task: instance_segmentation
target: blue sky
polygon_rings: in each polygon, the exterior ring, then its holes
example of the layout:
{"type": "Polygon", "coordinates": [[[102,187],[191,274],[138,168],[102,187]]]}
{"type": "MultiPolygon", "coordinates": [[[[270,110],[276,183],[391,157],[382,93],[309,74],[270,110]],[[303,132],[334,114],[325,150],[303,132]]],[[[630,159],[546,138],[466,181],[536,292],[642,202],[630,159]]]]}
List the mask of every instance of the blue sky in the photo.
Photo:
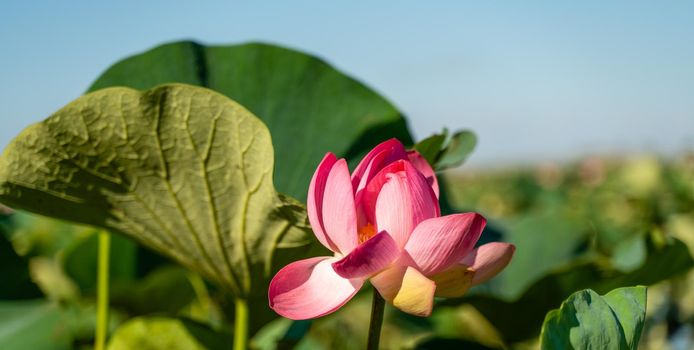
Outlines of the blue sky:
{"type": "Polygon", "coordinates": [[[680,1],[590,1],[570,2],[532,1],[380,1],[376,2],[276,1],[149,1],[85,2],[55,1],[9,1],[0,5],[0,147],[5,145],[24,127],[47,116],[81,94],[100,73],[118,59],[170,40],[191,39],[214,44],[256,41],[272,42],[314,53],[381,92],[405,112],[415,135],[421,138],[446,126],[452,129],[471,128],[479,134],[480,142],[471,164],[500,164],[571,159],[587,154],[656,152],[671,154],[694,149],[694,2],[680,1]]]}

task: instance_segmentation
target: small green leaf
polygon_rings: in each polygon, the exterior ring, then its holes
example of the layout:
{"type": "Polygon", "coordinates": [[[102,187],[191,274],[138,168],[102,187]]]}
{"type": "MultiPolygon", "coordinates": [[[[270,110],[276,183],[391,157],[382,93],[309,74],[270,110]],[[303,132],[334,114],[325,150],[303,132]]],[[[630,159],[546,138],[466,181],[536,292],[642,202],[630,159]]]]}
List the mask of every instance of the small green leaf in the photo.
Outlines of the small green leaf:
{"type": "Polygon", "coordinates": [[[122,350],[136,349],[147,350],[186,350],[221,349],[230,348],[233,341],[232,335],[228,333],[221,333],[213,330],[202,324],[186,319],[163,317],[139,317],[130,320],[119,327],[111,337],[107,347],[108,350],[122,350]]]}
{"type": "Polygon", "coordinates": [[[646,287],[641,286],[615,289],[603,297],[591,290],[585,290],[574,293],[564,302],[558,310],[553,310],[548,313],[542,328],[541,341],[541,349],[637,349],[645,319],[646,305],[646,287]]]}
{"type": "Polygon", "coordinates": [[[477,141],[476,135],[472,131],[465,130],[454,133],[436,162],[436,171],[456,167],[462,165],[476,147],[477,141]]]}
{"type": "Polygon", "coordinates": [[[123,88],[109,88],[83,96],[45,120],[26,129],[9,145],[0,158],[0,201],[13,207],[45,215],[100,227],[126,235],[166,255],[215,282],[238,297],[248,297],[254,293],[264,293],[268,282],[277,265],[306,255],[313,244],[303,208],[295,201],[276,192],[272,180],[274,156],[270,135],[264,124],[244,108],[222,95],[206,89],[183,85],[166,85],[144,92],[123,88]]]}
{"type": "Polygon", "coordinates": [[[412,147],[417,151],[431,164],[436,164],[445,142],[447,137],[447,130],[443,129],[445,130],[440,134],[436,134],[432,135],[425,139],[420,141],[412,147]]]}
{"type": "Polygon", "coordinates": [[[440,133],[434,134],[415,144],[413,147],[417,151],[438,171],[444,170],[462,165],[475,148],[477,140],[475,134],[471,131],[465,130],[456,132],[449,139],[447,128],[440,133]]]}

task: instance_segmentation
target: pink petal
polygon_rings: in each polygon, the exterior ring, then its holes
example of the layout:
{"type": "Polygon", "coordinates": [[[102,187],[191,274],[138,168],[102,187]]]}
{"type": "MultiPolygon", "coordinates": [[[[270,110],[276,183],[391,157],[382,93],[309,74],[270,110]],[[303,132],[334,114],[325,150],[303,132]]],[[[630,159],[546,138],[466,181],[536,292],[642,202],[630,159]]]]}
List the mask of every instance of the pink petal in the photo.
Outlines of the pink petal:
{"type": "Polygon", "coordinates": [[[337,274],[345,278],[349,278],[368,277],[388,267],[393,261],[399,257],[401,251],[397,244],[387,232],[382,231],[369,239],[357,247],[350,253],[342,259],[332,265],[337,274]]]}
{"type": "Polygon", "coordinates": [[[385,181],[378,195],[375,212],[377,229],[386,231],[392,235],[400,247],[404,246],[416,226],[424,220],[440,215],[438,201],[433,191],[422,174],[417,171],[408,161],[402,161],[404,171],[384,174],[385,181]]]}
{"type": "Polygon", "coordinates": [[[307,202],[307,210],[310,223],[314,233],[319,241],[327,248],[334,252],[339,252],[337,247],[325,233],[322,216],[323,206],[323,202],[325,191],[326,183],[331,170],[337,161],[335,155],[331,153],[327,153],[317,168],[310,183],[309,188],[307,202]]]}
{"type": "Polygon", "coordinates": [[[322,218],[326,236],[335,244],[341,253],[346,254],[350,252],[358,244],[357,223],[355,202],[347,164],[344,159],[339,159],[332,168],[326,181],[325,190],[323,197],[322,218]]]}
{"type": "Polygon", "coordinates": [[[376,203],[380,192],[383,186],[389,178],[389,174],[404,172],[405,168],[405,161],[399,160],[401,161],[396,161],[383,168],[375,177],[371,179],[365,188],[356,194],[356,201],[358,208],[359,215],[366,221],[373,223],[376,221],[375,214],[376,203]]]}
{"type": "Polygon", "coordinates": [[[363,279],[345,279],[336,274],[331,265],[337,259],[328,257],[317,257],[308,259],[297,261],[286,266],[277,273],[270,283],[268,292],[270,308],[284,317],[297,320],[316,318],[333,312],[342,306],[354,296],[364,283],[363,279]]]}
{"type": "Polygon", "coordinates": [[[433,306],[433,301],[436,288],[436,284],[421,273],[415,267],[400,265],[396,265],[388,269],[371,278],[371,283],[385,299],[401,310],[408,313],[419,316],[430,316],[433,306]]]}
{"type": "Polygon", "coordinates": [[[423,221],[415,228],[407,243],[405,248],[421,272],[428,276],[432,275],[444,270],[458,262],[470,252],[479,238],[487,221],[480,215],[476,213],[463,213],[434,218],[423,221]]]}
{"type": "Polygon", "coordinates": [[[307,210],[310,223],[317,238],[323,245],[334,252],[348,253],[358,242],[356,226],[356,211],[352,188],[346,161],[342,159],[337,159],[332,153],[328,153],[319,165],[310,183],[307,204],[307,210]]]}
{"type": "Polygon", "coordinates": [[[480,284],[485,282],[497,274],[507,266],[511,259],[515,251],[515,245],[501,242],[492,242],[480,246],[474,250],[462,259],[461,263],[470,267],[475,273],[472,282],[474,284],[480,284]]]}
{"type": "Polygon", "coordinates": [[[363,158],[354,171],[352,175],[352,181],[353,187],[356,193],[365,188],[368,182],[384,167],[397,160],[403,159],[407,159],[407,155],[404,147],[401,142],[394,138],[392,138],[376,146],[363,158]]]}
{"type": "Polygon", "coordinates": [[[420,153],[415,150],[407,151],[407,153],[409,160],[414,166],[427,180],[427,181],[432,188],[437,198],[439,198],[439,187],[436,175],[434,171],[428,161],[422,157],[420,153]]]}

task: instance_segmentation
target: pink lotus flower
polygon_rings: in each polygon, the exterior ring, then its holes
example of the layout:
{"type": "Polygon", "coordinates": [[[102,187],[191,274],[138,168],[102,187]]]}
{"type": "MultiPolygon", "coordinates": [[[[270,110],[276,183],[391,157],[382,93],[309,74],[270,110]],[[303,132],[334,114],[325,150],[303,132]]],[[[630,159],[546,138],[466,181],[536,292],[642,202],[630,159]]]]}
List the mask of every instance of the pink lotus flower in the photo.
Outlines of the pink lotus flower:
{"type": "Polygon", "coordinates": [[[434,297],[461,297],[471,286],[484,282],[502,270],[509,262],[515,250],[513,245],[505,243],[489,243],[474,249],[486,223],[485,219],[477,213],[455,214],[441,217],[438,200],[439,189],[435,174],[428,162],[416,151],[407,151],[397,139],[391,139],[375,147],[360,163],[350,177],[346,161],[328,153],[317,168],[309,187],[307,207],[310,222],[317,239],[335,254],[331,257],[315,257],[290,263],[276,274],[269,286],[269,306],[282,316],[295,320],[314,318],[334,312],[352,298],[368,279],[386,300],[401,310],[415,315],[426,316],[431,314],[434,297]]]}

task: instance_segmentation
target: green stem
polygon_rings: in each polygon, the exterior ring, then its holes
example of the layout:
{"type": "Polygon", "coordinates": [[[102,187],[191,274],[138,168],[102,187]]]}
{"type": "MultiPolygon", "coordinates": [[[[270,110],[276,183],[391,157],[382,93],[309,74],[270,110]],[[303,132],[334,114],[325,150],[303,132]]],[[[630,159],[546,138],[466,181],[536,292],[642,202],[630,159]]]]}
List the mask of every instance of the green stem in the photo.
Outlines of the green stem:
{"type": "Polygon", "coordinates": [[[105,231],[99,232],[98,249],[97,292],[97,310],[95,342],[94,350],[104,350],[105,346],[108,327],[108,314],[109,272],[110,234],[105,231]]]}
{"type": "Polygon", "coordinates": [[[371,316],[369,330],[367,346],[367,350],[377,350],[379,346],[381,330],[382,325],[384,316],[385,301],[378,291],[373,287],[373,296],[371,316]]]}
{"type": "Polygon", "coordinates": [[[235,310],[234,333],[234,341],[233,350],[246,350],[248,347],[248,322],[249,318],[248,309],[248,305],[246,300],[241,298],[237,298],[235,304],[235,310]]]}

